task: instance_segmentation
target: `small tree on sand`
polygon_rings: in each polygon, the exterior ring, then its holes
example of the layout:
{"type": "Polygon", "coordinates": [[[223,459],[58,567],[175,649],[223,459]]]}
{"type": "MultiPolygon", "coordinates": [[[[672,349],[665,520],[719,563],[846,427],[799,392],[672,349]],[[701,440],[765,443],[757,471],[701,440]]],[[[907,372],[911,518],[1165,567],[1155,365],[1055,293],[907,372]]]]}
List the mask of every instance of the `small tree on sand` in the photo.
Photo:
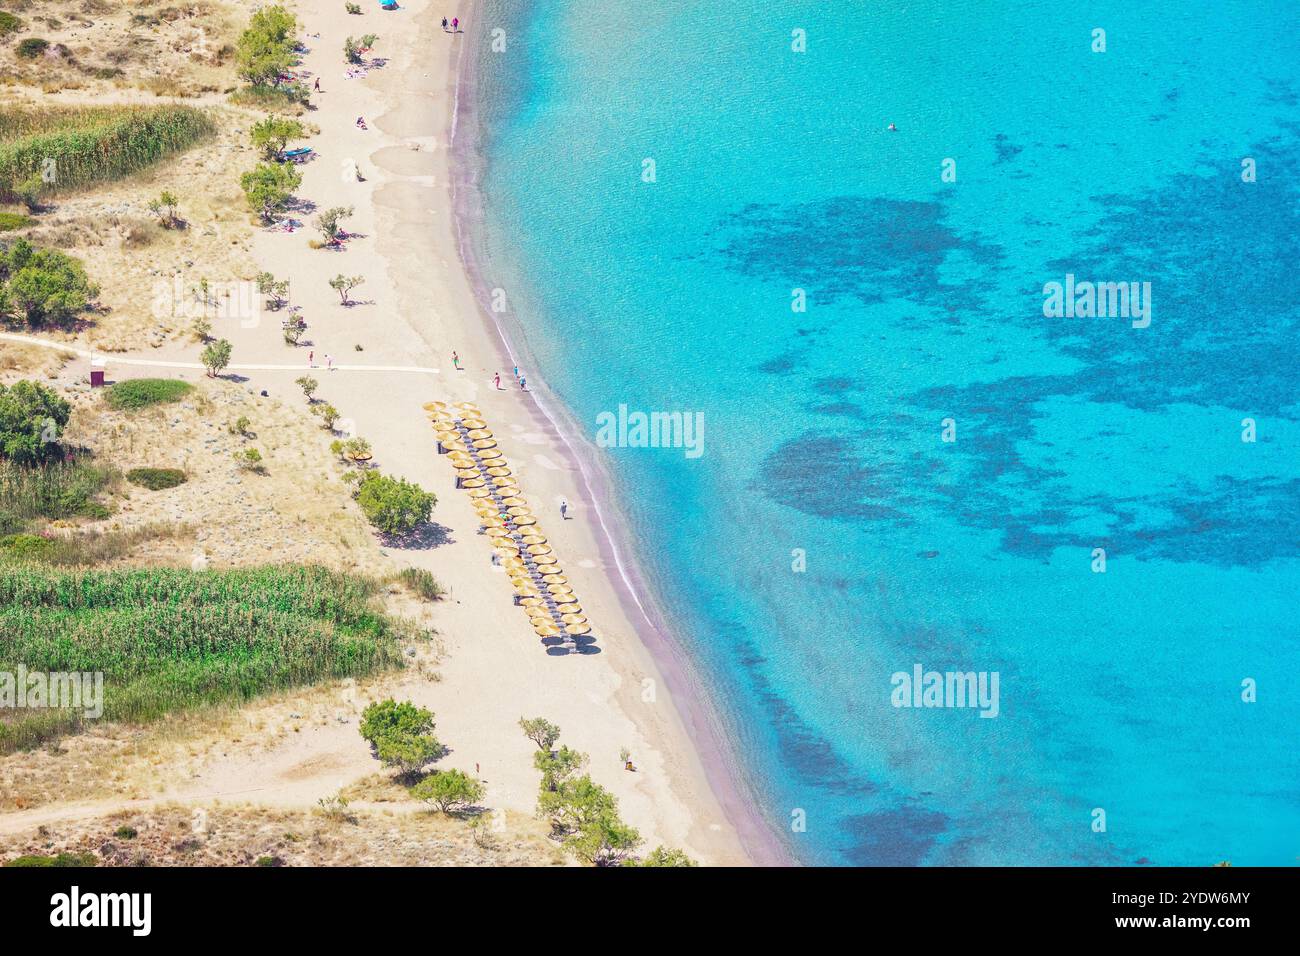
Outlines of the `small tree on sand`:
{"type": "Polygon", "coordinates": [[[432,507],[436,502],[436,496],[424,490],[419,486],[404,479],[398,480],[372,471],[366,473],[361,480],[355,493],[359,505],[370,524],[383,533],[394,536],[400,536],[408,534],[429,520],[432,507]]]}
{"type": "Polygon", "coordinates": [[[240,183],[251,209],[266,223],[270,223],[288,205],[289,201],[302,182],[301,174],[290,164],[269,164],[263,163],[241,176],[240,183]]]}
{"type": "Polygon", "coordinates": [[[167,229],[173,228],[179,224],[177,212],[179,203],[178,199],[171,191],[164,190],[159,197],[149,202],[148,207],[149,211],[158,218],[160,225],[167,229]]]}
{"type": "Polygon", "coordinates": [[[365,34],[359,40],[350,36],[345,40],[344,51],[346,61],[351,64],[362,64],[362,51],[371,49],[374,45],[378,38],[376,34],[365,34]]]}
{"type": "Polygon", "coordinates": [[[288,300],[289,280],[276,280],[273,274],[267,271],[257,273],[254,280],[259,293],[267,297],[267,307],[274,311],[284,307],[288,300]]]}
{"type": "Polygon", "coordinates": [[[561,728],[541,717],[526,719],[521,717],[518,723],[525,736],[534,742],[539,749],[549,754],[561,734],[561,728]]]}
{"type": "Polygon", "coordinates": [[[317,380],[309,376],[301,376],[295,380],[295,384],[299,385],[308,401],[313,401],[313,395],[318,386],[317,380]]]}
{"type": "Polygon", "coordinates": [[[354,211],[353,207],[346,207],[340,206],[327,209],[317,216],[314,223],[326,243],[332,243],[338,240],[342,233],[341,224],[343,219],[351,217],[354,211]]]}
{"type": "Polygon", "coordinates": [[[614,809],[597,815],[564,840],[564,847],[579,859],[593,866],[618,866],[623,864],[627,858],[643,841],[637,829],[622,821],[614,809]]]}
{"type": "Polygon", "coordinates": [[[362,737],[371,744],[373,755],[387,766],[396,767],[405,775],[411,775],[440,756],[443,748],[433,735],[435,726],[433,713],[408,701],[399,703],[392,699],[370,704],[363,712],[359,730],[362,737]]]}
{"type": "Polygon", "coordinates": [[[332,431],[334,426],[340,415],[339,411],[335,407],[327,403],[322,405],[313,405],[311,409],[311,413],[322,418],[322,424],[325,429],[332,431]]]}
{"type": "Polygon", "coordinates": [[[473,805],[483,798],[485,787],[460,770],[448,770],[433,773],[410,789],[413,798],[435,805],[444,814],[456,809],[473,805]]]}
{"type": "Polygon", "coordinates": [[[263,158],[269,162],[279,162],[283,160],[283,153],[289,140],[302,138],[306,133],[301,121],[274,116],[270,116],[252,126],[250,133],[252,145],[262,151],[263,158]]]}
{"type": "Polygon", "coordinates": [[[341,304],[345,306],[351,305],[350,294],[351,290],[364,283],[364,276],[354,276],[350,277],[339,274],[333,279],[329,280],[329,285],[340,294],[341,304]]]}
{"type": "Polygon", "coordinates": [[[207,370],[208,377],[216,377],[229,365],[232,353],[232,345],[228,340],[222,339],[207,344],[203,350],[200,357],[202,363],[207,370]]]}

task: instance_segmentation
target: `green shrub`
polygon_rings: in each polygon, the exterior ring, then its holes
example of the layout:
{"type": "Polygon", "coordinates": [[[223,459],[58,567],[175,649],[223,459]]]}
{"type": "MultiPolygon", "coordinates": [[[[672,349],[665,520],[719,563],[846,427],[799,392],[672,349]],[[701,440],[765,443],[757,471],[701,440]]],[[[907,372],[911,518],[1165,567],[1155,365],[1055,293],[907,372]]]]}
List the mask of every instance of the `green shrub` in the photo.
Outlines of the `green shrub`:
{"type": "Polygon", "coordinates": [[[59,250],[38,248],[22,237],[11,242],[0,244],[0,311],[20,314],[30,326],[37,327],[49,323],[67,326],[82,312],[99,293],[99,288],[90,281],[80,260],[59,250]]]}
{"type": "Polygon", "coordinates": [[[122,381],[110,387],[105,394],[105,399],[111,407],[120,410],[134,410],[154,405],[175,402],[183,398],[193,391],[193,385],[180,380],[143,378],[122,381]]]}
{"type": "Polygon", "coordinates": [[[146,488],[150,490],[162,490],[176,487],[188,480],[186,475],[181,469],[165,468],[150,468],[146,467],[132,469],[126,473],[126,478],[129,482],[146,488]]]}
{"type": "Polygon", "coordinates": [[[0,384],[0,461],[6,460],[21,465],[33,465],[62,459],[63,450],[58,441],[71,416],[71,406],[57,392],[40,383],[23,380],[8,386],[0,384]]]}
{"type": "Polygon", "coordinates": [[[23,29],[23,22],[20,18],[9,12],[0,11],[0,38],[9,36],[23,29]]]}
{"type": "Polygon", "coordinates": [[[436,503],[436,496],[420,488],[417,484],[380,475],[376,472],[369,472],[362,478],[356,493],[356,499],[368,521],[383,533],[398,536],[408,534],[430,519],[432,506],[436,503]]]}
{"type": "Polygon", "coordinates": [[[486,789],[478,782],[459,770],[448,770],[433,773],[412,787],[409,792],[413,798],[435,805],[441,812],[445,814],[472,806],[482,799],[486,789]]]}
{"type": "Polygon", "coordinates": [[[23,214],[8,212],[0,212],[0,232],[17,230],[25,228],[34,224],[35,220],[28,216],[23,214]]]}
{"type": "Polygon", "coordinates": [[[53,544],[51,540],[39,535],[21,533],[0,538],[0,551],[3,551],[6,557],[19,561],[40,560],[49,554],[53,544]]]}
{"type": "Polygon", "coordinates": [[[443,748],[433,735],[435,727],[433,713],[408,701],[399,703],[390,698],[367,706],[363,712],[359,730],[362,737],[370,743],[374,756],[386,765],[399,768],[403,774],[410,775],[441,756],[443,748]]]}
{"type": "Polygon", "coordinates": [[[302,176],[292,164],[260,163],[252,170],[241,175],[240,184],[250,207],[265,222],[270,222],[286,206],[295,190],[301,185],[302,176]]]}
{"type": "Polygon", "coordinates": [[[121,839],[133,839],[139,834],[135,828],[128,825],[121,825],[115,831],[115,836],[121,839]]]}
{"type": "Polygon", "coordinates": [[[17,55],[22,58],[30,59],[34,59],[42,55],[47,51],[49,44],[48,40],[32,37],[23,40],[18,44],[17,51],[17,55]]]}
{"type": "Polygon", "coordinates": [[[295,63],[295,38],[298,28],[297,19],[281,4],[258,9],[251,17],[248,27],[238,39],[236,53],[236,69],[240,76],[255,86],[271,86],[276,84],[280,76],[288,72],[295,63]]]}

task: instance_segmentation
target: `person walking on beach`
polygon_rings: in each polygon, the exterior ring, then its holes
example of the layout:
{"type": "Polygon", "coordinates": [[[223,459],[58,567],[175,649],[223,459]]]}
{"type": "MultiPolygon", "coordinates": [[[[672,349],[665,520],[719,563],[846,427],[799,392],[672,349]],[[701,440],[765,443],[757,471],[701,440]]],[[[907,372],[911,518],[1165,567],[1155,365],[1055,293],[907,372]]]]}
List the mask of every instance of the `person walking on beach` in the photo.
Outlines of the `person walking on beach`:
{"type": "Polygon", "coordinates": [[[500,378],[499,372],[494,374],[494,384],[496,389],[499,390],[501,389],[500,378]]]}
{"type": "Polygon", "coordinates": [[[309,368],[314,367],[314,350],[310,350],[309,353],[308,364],[309,368]]]}
{"type": "Polygon", "coordinates": [[[458,28],[459,22],[458,17],[452,19],[452,23],[453,33],[459,32],[458,28]]]}
{"type": "Polygon", "coordinates": [[[527,391],[526,382],[526,377],[520,377],[519,382],[521,390],[527,391]]]}
{"type": "Polygon", "coordinates": [[[319,77],[316,77],[314,81],[314,92],[320,92],[321,90],[319,77]]]}
{"type": "Polygon", "coordinates": [[[456,370],[461,370],[461,366],[459,357],[456,351],[453,351],[452,356],[453,365],[456,370]]]}
{"type": "Polygon", "coordinates": [[[563,520],[568,520],[567,516],[567,512],[568,508],[567,500],[562,499],[560,506],[560,513],[563,520]]]}
{"type": "Polygon", "coordinates": [[[332,356],[328,354],[325,357],[327,371],[332,370],[332,356]]]}
{"type": "Polygon", "coordinates": [[[441,26],[445,33],[448,29],[448,20],[445,16],[442,19],[441,26]]]}
{"type": "Polygon", "coordinates": [[[513,374],[517,381],[519,380],[520,374],[518,365],[513,366],[513,374]]]}

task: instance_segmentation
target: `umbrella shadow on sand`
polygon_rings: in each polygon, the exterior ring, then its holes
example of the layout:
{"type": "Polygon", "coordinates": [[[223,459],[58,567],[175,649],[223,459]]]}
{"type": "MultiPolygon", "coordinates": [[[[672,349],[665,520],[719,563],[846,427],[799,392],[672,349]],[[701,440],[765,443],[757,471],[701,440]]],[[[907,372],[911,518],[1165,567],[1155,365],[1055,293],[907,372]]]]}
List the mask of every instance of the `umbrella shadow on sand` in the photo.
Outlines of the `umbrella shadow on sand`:
{"type": "Polygon", "coordinates": [[[594,636],[588,635],[583,635],[568,638],[560,637],[547,637],[541,639],[542,644],[546,646],[546,655],[555,657],[576,654],[588,655],[602,653],[601,647],[597,646],[594,636]]]}

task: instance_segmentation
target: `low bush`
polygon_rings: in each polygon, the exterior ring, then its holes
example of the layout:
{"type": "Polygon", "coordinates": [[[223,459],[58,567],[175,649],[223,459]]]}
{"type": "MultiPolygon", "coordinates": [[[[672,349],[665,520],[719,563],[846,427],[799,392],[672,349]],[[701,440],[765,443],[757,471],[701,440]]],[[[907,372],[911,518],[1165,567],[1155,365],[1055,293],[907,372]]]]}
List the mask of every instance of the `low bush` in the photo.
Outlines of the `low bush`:
{"type": "Polygon", "coordinates": [[[185,482],[188,478],[182,470],[171,468],[153,468],[145,467],[132,469],[126,473],[126,477],[129,482],[155,491],[173,488],[185,482]]]}
{"type": "Polygon", "coordinates": [[[193,391],[193,385],[182,380],[145,378],[122,381],[110,387],[105,394],[106,400],[111,407],[120,410],[131,410],[178,401],[193,391]]]}
{"type": "Polygon", "coordinates": [[[30,59],[34,59],[44,54],[49,47],[49,42],[44,39],[32,37],[23,40],[18,44],[17,51],[17,55],[22,58],[30,59]]]}

